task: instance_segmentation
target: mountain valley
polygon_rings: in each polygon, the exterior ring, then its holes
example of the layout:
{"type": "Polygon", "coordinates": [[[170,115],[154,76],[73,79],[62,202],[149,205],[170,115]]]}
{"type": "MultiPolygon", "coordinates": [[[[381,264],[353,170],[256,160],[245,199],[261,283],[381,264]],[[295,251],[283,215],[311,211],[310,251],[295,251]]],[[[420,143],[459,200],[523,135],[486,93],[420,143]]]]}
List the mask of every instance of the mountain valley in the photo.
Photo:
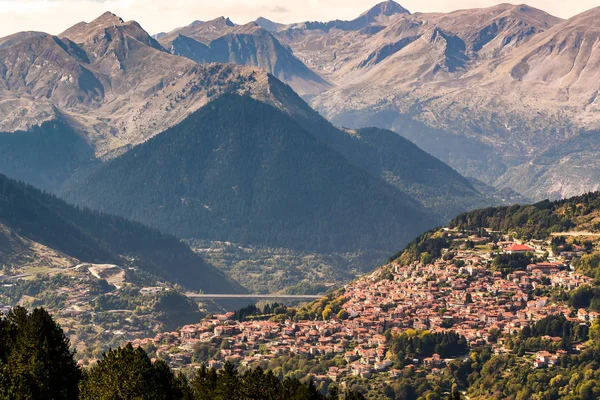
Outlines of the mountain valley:
{"type": "MultiPolygon", "coordinates": [[[[277,59],[286,59],[313,78],[317,76],[277,42],[273,34],[255,25],[240,27],[225,19],[193,24],[155,39],[134,21],[126,22],[110,12],[88,23],[80,23],[56,36],[33,32],[16,34],[0,40],[6,72],[0,94],[6,107],[0,123],[0,150],[4,155],[0,171],[57,194],[74,203],[129,218],[186,239],[197,239],[322,252],[366,252],[371,254],[370,268],[424,229],[437,225],[466,210],[515,200],[494,192],[483,194],[463,176],[398,135],[381,129],[338,129],[313,110],[294,90],[261,68],[265,64],[234,57],[230,61],[248,65],[228,65],[211,62],[229,59],[197,59],[201,64],[177,55],[169,40],[185,37],[209,44],[224,36],[248,35],[272,44],[259,48],[288,52],[277,59]],[[266,122],[253,117],[245,108],[251,106],[270,119],[266,122]],[[210,132],[201,125],[220,121],[210,132]],[[155,160],[140,164],[139,157],[155,160]],[[272,136],[263,136],[264,130],[272,130],[272,136]],[[242,119],[233,126],[232,116],[242,119]],[[41,74],[51,65],[51,73],[41,74]],[[371,229],[385,225],[387,229],[371,229]]],[[[281,64],[283,76],[271,67],[266,69],[296,87],[287,74],[292,65],[281,64]]],[[[369,14],[362,23],[367,24],[381,17],[369,14]]],[[[393,6],[383,14],[394,14],[393,6]]],[[[252,47],[245,41],[241,48],[252,47]]]]}
{"type": "MultiPolygon", "coordinates": [[[[136,20],[126,21],[109,11],[56,34],[25,30],[0,39],[0,399],[339,400],[519,400],[600,399],[600,182],[600,6],[565,20],[528,5],[503,4],[446,12],[415,12],[392,0],[377,3],[354,19],[281,23],[292,8],[260,5],[263,16],[242,25],[177,1],[169,4],[148,0],[147,9],[135,14],[145,23],[157,9],[164,27],[172,11],[190,8],[183,27],[151,35],[136,20]]],[[[67,3],[30,1],[27,5],[49,15],[67,3]]],[[[235,19],[257,5],[240,4],[235,19]]],[[[118,10],[129,17],[133,2],[125,2],[118,10]]],[[[464,0],[461,5],[493,4],[464,0]]]]}

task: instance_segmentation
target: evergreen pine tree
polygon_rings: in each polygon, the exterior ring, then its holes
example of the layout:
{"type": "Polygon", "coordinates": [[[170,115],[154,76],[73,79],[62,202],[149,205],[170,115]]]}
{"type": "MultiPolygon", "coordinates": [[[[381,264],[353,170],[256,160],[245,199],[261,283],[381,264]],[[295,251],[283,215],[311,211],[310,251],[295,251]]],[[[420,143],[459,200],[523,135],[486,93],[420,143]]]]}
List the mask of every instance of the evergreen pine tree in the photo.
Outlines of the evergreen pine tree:
{"type": "Polygon", "coordinates": [[[208,369],[204,363],[196,372],[191,382],[192,389],[194,393],[194,398],[197,400],[209,400],[214,399],[217,382],[217,372],[213,369],[208,369]]]}
{"type": "Polygon", "coordinates": [[[218,373],[218,379],[215,394],[215,399],[220,400],[236,400],[240,398],[240,381],[237,370],[231,362],[227,361],[218,373]]]}
{"type": "Polygon", "coordinates": [[[4,318],[0,318],[0,398],[21,399],[72,399],[78,397],[78,384],[82,374],[73,357],[73,353],[70,349],[70,343],[62,329],[43,308],[37,308],[30,314],[23,307],[16,307],[4,318]]]}
{"type": "Polygon", "coordinates": [[[157,361],[154,365],[142,348],[134,348],[129,344],[124,347],[109,351],[95,366],[90,369],[81,385],[81,400],[128,400],[132,399],[157,400],[178,399],[183,395],[178,392],[176,379],[169,367],[162,361],[157,361]]]}

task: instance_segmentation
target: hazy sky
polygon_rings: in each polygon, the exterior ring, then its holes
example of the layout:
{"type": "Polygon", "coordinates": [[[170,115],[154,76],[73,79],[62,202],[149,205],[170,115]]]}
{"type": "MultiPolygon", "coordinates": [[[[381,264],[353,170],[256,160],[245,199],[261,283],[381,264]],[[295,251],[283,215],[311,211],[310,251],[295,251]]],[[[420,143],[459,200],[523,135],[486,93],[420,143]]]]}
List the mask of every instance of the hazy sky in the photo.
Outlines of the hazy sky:
{"type": "MultiPolygon", "coordinates": [[[[312,20],[327,21],[333,19],[352,19],[378,2],[378,0],[0,0],[0,37],[19,31],[36,30],[57,34],[76,23],[82,21],[89,21],[106,11],[112,11],[126,20],[136,19],[151,34],[189,24],[194,20],[208,20],[221,16],[227,16],[237,23],[246,23],[261,16],[284,23],[312,20]]],[[[463,8],[485,7],[504,2],[489,0],[405,0],[399,2],[412,12],[450,11],[463,8]]],[[[586,10],[600,5],[600,0],[525,0],[526,3],[560,17],[567,18],[586,10]]]]}

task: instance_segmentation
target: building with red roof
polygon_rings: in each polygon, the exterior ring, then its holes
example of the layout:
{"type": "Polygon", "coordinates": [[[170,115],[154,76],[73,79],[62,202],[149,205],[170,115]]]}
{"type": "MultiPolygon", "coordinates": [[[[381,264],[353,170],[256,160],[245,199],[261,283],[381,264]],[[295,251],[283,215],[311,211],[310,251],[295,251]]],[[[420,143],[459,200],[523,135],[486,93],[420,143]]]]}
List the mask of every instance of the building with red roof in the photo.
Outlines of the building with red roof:
{"type": "Polygon", "coordinates": [[[504,251],[509,254],[524,254],[530,252],[534,252],[534,249],[526,245],[518,244],[512,244],[505,248],[504,251]]]}

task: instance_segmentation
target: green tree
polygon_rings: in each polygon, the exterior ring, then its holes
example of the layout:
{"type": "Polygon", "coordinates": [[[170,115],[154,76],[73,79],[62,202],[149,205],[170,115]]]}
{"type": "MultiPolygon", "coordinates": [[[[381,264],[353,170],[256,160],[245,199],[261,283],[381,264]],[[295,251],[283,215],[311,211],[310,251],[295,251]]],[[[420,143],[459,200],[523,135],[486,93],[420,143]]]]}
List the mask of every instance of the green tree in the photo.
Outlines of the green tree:
{"type": "Polygon", "coordinates": [[[96,365],[89,370],[81,384],[81,400],[137,400],[156,400],[180,398],[182,394],[177,391],[176,380],[172,372],[164,362],[160,361],[153,364],[143,349],[139,347],[135,349],[129,343],[125,347],[111,350],[103,355],[103,359],[98,361],[96,365]]]}
{"type": "Polygon", "coordinates": [[[355,391],[351,391],[346,393],[344,399],[347,400],[365,400],[365,397],[359,392],[355,391]]]}
{"type": "Polygon", "coordinates": [[[16,307],[8,313],[7,317],[0,317],[0,398],[17,399],[72,399],[78,397],[78,384],[82,373],[74,360],[69,341],[61,328],[43,308],[38,308],[29,313],[23,307],[16,307]]]}
{"type": "Polygon", "coordinates": [[[596,343],[600,343],[600,319],[596,319],[592,324],[589,331],[589,338],[596,343]]]}
{"type": "Polygon", "coordinates": [[[198,370],[195,374],[191,382],[191,384],[194,394],[195,399],[199,400],[206,399],[213,399],[217,385],[217,381],[218,379],[216,370],[213,368],[207,369],[205,363],[198,370]]]}
{"type": "Polygon", "coordinates": [[[215,400],[235,400],[240,398],[240,381],[237,370],[231,362],[227,361],[218,373],[218,379],[215,394],[215,400]]]}
{"type": "Polygon", "coordinates": [[[434,256],[427,252],[425,252],[420,255],[420,262],[422,265],[426,265],[432,262],[434,258],[434,256]]]}
{"type": "Polygon", "coordinates": [[[337,318],[341,320],[346,320],[349,316],[348,312],[345,310],[343,309],[339,311],[337,315],[337,318]]]}

